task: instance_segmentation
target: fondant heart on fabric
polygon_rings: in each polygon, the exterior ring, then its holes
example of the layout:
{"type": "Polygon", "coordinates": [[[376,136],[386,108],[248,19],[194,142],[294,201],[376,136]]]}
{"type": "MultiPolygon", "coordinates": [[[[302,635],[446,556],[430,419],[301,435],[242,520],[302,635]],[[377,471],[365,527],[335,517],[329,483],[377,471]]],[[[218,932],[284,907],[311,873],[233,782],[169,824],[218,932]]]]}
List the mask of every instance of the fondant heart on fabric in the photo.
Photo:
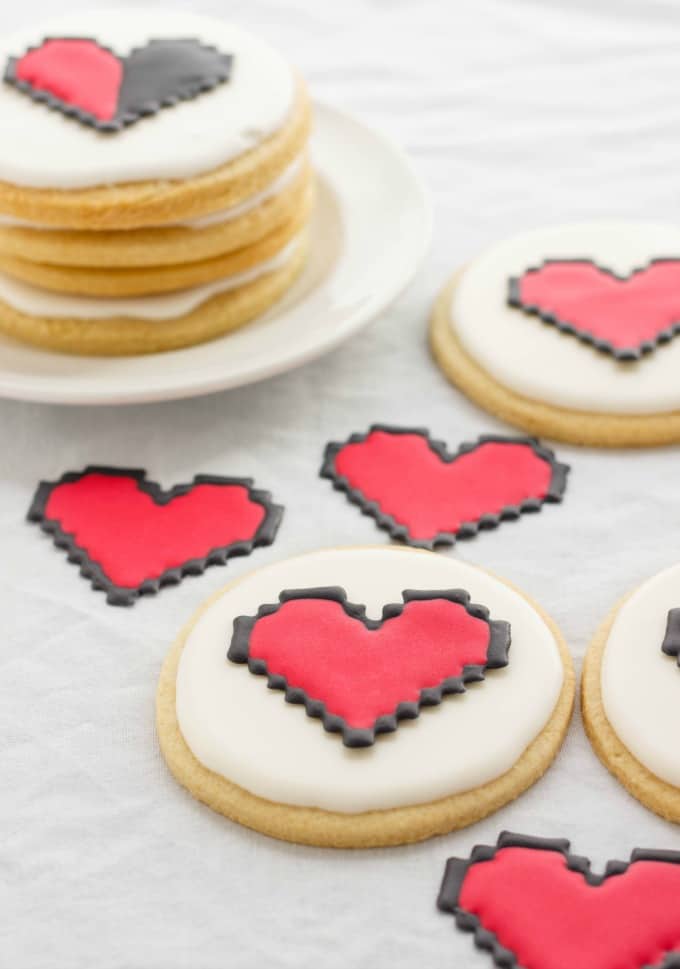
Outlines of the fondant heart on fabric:
{"type": "Polygon", "coordinates": [[[52,37],[20,56],[10,58],[5,69],[4,80],[32,98],[103,132],[116,132],[146,116],[212,89],[229,79],[233,60],[231,55],[222,53],[193,39],[156,39],[132,51],[126,58],[120,58],[93,39],[52,37]]]}
{"type": "Polygon", "coordinates": [[[167,491],[146,478],[143,470],[90,466],[82,472],[67,472],[56,482],[41,482],[27,516],[53,536],[56,546],[67,549],[69,560],[80,565],[82,574],[91,580],[94,587],[106,591],[109,604],[130,605],[140,594],[158,591],[161,585],[176,583],[184,576],[201,574],[209,564],[224,564],[228,557],[250,553],[256,546],[272,544],[284,510],[272,502],[268,492],[252,489],[252,480],[197,474],[191,484],[176,486],[167,491]]]}
{"type": "Polygon", "coordinates": [[[454,914],[459,928],[475,933],[476,945],[491,952],[497,964],[508,969],[676,969],[680,966],[680,912],[676,901],[680,895],[680,852],[635,850],[629,863],[610,861],[602,877],[592,874],[588,859],[569,854],[569,841],[532,838],[505,833],[501,834],[495,847],[477,846],[468,859],[449,858],[438,900],[440,910],[454,914]]]}
{"type": "Polygon", "coordinates": [[[367,434],[354,434],[344,443],[331,442],[327,445],[321,473],[394,537],[416,547],[431,548],[475,535],[480,528],[495,527],[502,520],[518,518],[521,512],[538,511],[544,502],[560,502],[565,489],[568,467],[556,461],[554,454],[533,439],[484,436],[471,444],[463,444],[456,453],[449,453],[444,443],[433,440],[426,429],[412,429],[375,424],[367,434]]]}
{"type": "Polygon", "coordinates": [[[343,588],[331,587],[281,591],[278,604],[260,606],[256,615],[237,617],[227,655],[232,662],[246,664],[252,673],[267,676],[269,688],[284,690],[287,702],[303,704],[309,716],[321,719],[327,732],[341,732],[346,747],[365,747],[374,743],[376,735],[396,730],[398,720],[417,718],[421,707],[439,704],[445,694],[465,692],[465,683],[483,680],[485,670],[507,666],[511,627],[504,620],[490,620],[487,608],[472,603],[464,590],[426,591],[404,591],[402,603],[384,606],[381,620],[367,619],[364,606],[349,603],[343,588]]]}
{"type": "Polygon", "coordinates": [[[680,329],[680,258],[659,258],[625,276],[620,276],[588,259],[546,260],[540,267],[527,269],[521,276],[510,279],[508,301],[511,306],[522,310],[620,360],[636,360],[672,339],[680,329]]]}

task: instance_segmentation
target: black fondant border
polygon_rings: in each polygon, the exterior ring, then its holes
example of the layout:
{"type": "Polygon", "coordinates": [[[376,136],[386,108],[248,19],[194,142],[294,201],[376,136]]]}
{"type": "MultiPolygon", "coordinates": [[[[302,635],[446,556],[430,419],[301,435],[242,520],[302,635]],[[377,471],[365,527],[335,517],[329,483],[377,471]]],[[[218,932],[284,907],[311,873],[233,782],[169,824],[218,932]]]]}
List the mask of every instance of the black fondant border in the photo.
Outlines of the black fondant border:
{"type": "Polygon", "coordinates": [[[539,511],[544,503],[561,503],[566,487],[569,466],[558,461],[554,452],[533,438],[525,436],[481,435],[476,441],[462,443],[455,452],[449,452],[445,442],[432,438],[428,429],[376,423],[370,426],[368,432],[351,434],[345,442],[330,442],[326,445],[320,476],[331,480],[335,489],[344,492],[352,503],[358,506],[362,513],[374,519],[378,527],[386,531],[394,538],[414,547],[432,550],[438,546],[454,545],[457,540],[472,538],[481,530],[496,528],[502,521],[517,520],[522,513],[539,511]],[[464,522],[456,532],[440,532],[431,539],[416,539],[411,536],[406,525],[401,524],[392,516],[382,512],[377,502],[366,497],[360,489],[352,487],[347,479],[336,471],[335,460],[338,453],[347,445],[364,442],[374,430],[396,435],[405,434],[421,436],[442,461],[449,463],[487,443],[523,444],[531,448],[535,454],[548,463],[551,469],[551,479],[548,492],[544,499],[530,498],[518,505],[507,505],[497,514],[484,514],[476,521],[464,522]]]}
{"type": "Polygon", "coordinates": [[[511,637],[510,624],[503,620],[490,620],[487,607],[471,602],[469,594],[463,589],[443,590],[406,590],[402,592],[402,603],[384,605],[381,620],[372,620],[365,615],[365,605],[350,603],[342,587],[315,587],[310,588],[281,591],[278,604],[262,604],[254,616],[240,616],[235,619],[233,633],[227,656],[230,661],[248,665],[250,672],[267,677],[269,688],[284,691],[286,702],[304,705],[307,715],[321,720],[325,730],[331,733],[342,733],[343,744],[348,747],[364,747],[373,745],[377,735],[396,731],[399,720],[417,718],[422,707],[439,705],[445,695],[465,692],[466,683],[483,681],[485,670],[507,666],[511,637]],[[377,630],[387,621],[399,616],[408,602],[435,599],[444,599],[463,606],[469,614],[486,622],[491,630],[486,665],[470,664],[464,667],[460,676],[445,678],[438,686],[422,689],[418,702],[404,702],[399,704],[393,714],[378,717],[371,728],[353,728],[341,717],[329,712],[323,702],[310,696],[302,689],[289,685],[283,676],[270,673],[265,661],[250,656],[249,647],[252,630],[259,619],[274,613],[287,601],[306,598],[325,599],[339,603],[347,615],[362,622],[368,630],[377,630]]]}
{"type": "Polygon", "coordinates": [[[676,657],[679,667],[680,665],[680,608],[671,608],[668,613],[666,630],[662,644],[662,651],[667,655],[676,657]]]}
{"type": "MultiPolygon", "coordinates": [[[[680,852],[663,850],[634,849],[628,862],[613,860],[608,862],[603,873],[598,875],[592,872],[590,859],[570,853],[570,841],[563,839],[549,839],[502,831],[495,846],[478,845],[473,848],[468,859],[453,857],[447,860],[437,902],[440,911],[454,915],[457,928],[474,934],[474,941],[477,948],[490,952],[495,963],[503,969],[521,969],[515,953],[504,947],[494,933],[484,928],[478,916],[459,907],[458,902],[461,890],[468,871],[473,865],[493,859],[498,851],[504,848],[515,847],[559,852],[563,855],[568,869],[580,873],[589,885],[596,887],[611,877],[622,874],[637,861],[657,861],[680,865],[680,852]]],[[[640,966],[639,969],[680,969],[680,952],[669,954],[663,961],[655,966],[640,966]]]]}
{"type": "Polygon", "coordinates": [[[224,54],[212,45],[204,44],[196,38],[152,38],[142,47],[133,48],[127,56],[122,58],[111,49],[94,38],[81,36],[47,36],[38,44],[29,46],[21,56],[9,56],[2,80],[39,103],[104,134],[116,133],[144,118],[157,114],[161,109],[173,106],[182,101],[193,99],[230,79],[234,59],[232,54],[224,54]],[[133,111],[128,110],[108,121],[104,121],[76,106],[63,101],[49,92],[38,88],[16,77],[16,63],[28,53],[38,50],[47,42],[54,40],[80,40],[92,42],[115,57],[123,66],[123,84],[125,79],[125,66],[128,58],[146,47],[169,42],[194,43],[207,51],[215,52],[224,62],[223,71],[204,78],[200,83],[192,82],[185,89],[165,98],[145,102],[144,108],[133,111]]]}
{"type": "Polygon", "coordinates": [[[671,341],[680,331],[680,320],[656,336],[654,340],[644,341],[635,347],[623,348],[616,348],[608,341],[598,339],[586,331],[582,330],[553,314],[545,311],[538,304],[525,304],[520,297],[520,282],[527,274],[539,272],[545,266],[558,263],[575,263],[592,265],[598,271],[619,281],[625,281],[645,271],[652,265],[665,262],[680,262],[680,257],[654,257],[644,266],[634,268],[628,275],[621,275],[589,258],[573,257],[562,259],[553,258],[544,260],[540,265],[528,267],[519,277],[510,277],[508,284],[508,305],[539,318],[544,322],[555,327],[561,332],[575,337],[580,341],[593,347],[600,352],[609,355],[622,362],[635,362],[658,347],[671,341]]]}
{"type": "Polygon", "coordinates": [[[43,531],[51,535],[56,546],[66,551],[68,561],[79,566],[81,575],[90,581],[94,589],[106,592],[106,601],[112,605],[133,605],[138,596],[157,593],[162,586],[177,584],[187,575],[201,575],[209,565],[225,565],[229,558],[250,554],[255,547],[269,545],[274,541],[284,512],[284,507],[273,503],[270,492],[252,488],[253,479],[201,474],[195,475],[191,483],[176,485],[165,491],[158,483],[146,479],[146,470],[94,465],[88,465],[82,472],[66,472],[55,482],[42,481],[37,488],[27,515],[28,521],[38,523],[43,531]],[[246,488],[250,499],[265,508],[265,517],[252,539],[214,548],[205,557],[188,560],[175,568],[167,570],[157,578],[147,580],[135,587],[121,587],[111,581],[96,561],[91,558],[87,550],[77,545],[73,535],[63,530],[59,521],[45,517],[45,511],[50,494],[59,485],[77,481],[92,473],[131,478],[135,480],[140,491],[149,495],[157,505],[167,504],[174,498],[188,493],[198,484],[239,485],[246,488]]]}

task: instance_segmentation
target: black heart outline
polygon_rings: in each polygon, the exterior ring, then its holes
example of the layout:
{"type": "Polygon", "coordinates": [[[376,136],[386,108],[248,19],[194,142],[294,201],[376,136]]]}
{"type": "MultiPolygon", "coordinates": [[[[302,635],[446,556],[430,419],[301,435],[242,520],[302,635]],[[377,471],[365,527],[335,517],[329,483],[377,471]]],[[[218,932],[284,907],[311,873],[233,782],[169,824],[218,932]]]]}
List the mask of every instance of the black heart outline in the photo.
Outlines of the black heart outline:
{"type": "Polygon", "coordinates": [[[251,673],[267,677],[267,685],[271,689],[284,691],[286,702],[304,705],[307,715],[321,720],[325,730],[330,733],[341,733],[344,746],[350,747],[365,747],[373,745],[378,735],[396,731],[400,720],[417,718],[422,707],[439,705],[446,695],[466,692],[466,683],[484,681],[486,670],[507,667],[511,638],[510,624],[503,620],[490,620],[487,607],[472,602],[469,594],[463,589],[433,590],[403,590],[402,602],[384,605],[381,620],[372,620],[366,616],[364,605],[348,602],[346,591],[342,587],[325,586],[281,591],[278,604],[261,604],[254,616],[235,617],[232,637],[227,653],[227,659],[238,664],[247,664],[251,673]],[[487,649],[487,661],[484,665],[466,664],[459,676],[446,678],[436,686],[422,689],[418,701],[405,701],[399,704],[393,713],[378,717],[370,728],[353,728],[344,718],[330,712],[323,701],[311,697],[304,689],[289,685],[285,677],[270,672],[264,660],[250,656],[250,637],[258,619],[276,613],[285,602],[302,599],[323,599],[339,603],[348,617],[362,622],[367,629],[374,631],[380,629],[384,623],[398,617],[409,602],[443,599],[464,607],[468,614],[487,623],[489,627],[489,641],[487,649]]]}
{"type": "Polygon", "coordinates": [[[158,593],[163,586],[178,584],[184,577],[201,575],[209,565],[226,565],[228,558],[251,554],[255,547],[273,544],[284,512],[284,507],[273,503],[269,492],[253,488],[253,479],[201,474],[195,475],[191,483],[176,485],[166,491],[156,482],[146,479],[146,470],[94,465],[88,465],[82,472],[66,472],[55,482],[41,481],[27,513],[27,521],[41,525],[41,529],[52,536],[56,547],[66,550],[68,562],[79,566],[81,575],[90,581],[95,590],[106,592],[107,604],[130,606],[142,595],[158,593]],[[86,549],[76,544],[74,534],[64,531],[58,520],[45,517],[46,506],[53,490],[64,483],[73,483],[93,473],[134,479],[140,491],[150,496],[156,505],[167,505],[175,498],[187,494],[200,484],[211,484],[223,486],[241,486],[247,489],[249,499],[265,508],[265,515],[253,538],[213,548],[205,556],[188,560],[153,579],[147,579],[135,587],[121,587],[111,581],[98,563],[90,555],[86,549]]]}
{"type": "Polygon", "coordinates": [[[373,518],[378,527],[388,532],[392,538],[399,540],[412,547],[432,550],[439,546],[453,546],[457,540],[474,538],[481,529],[489,530],[498,527],[502,521],[516,520],[524,513],[538,512],[545,503],[561,503],[566,488],[569,466],[558,461],[553,451],[541,444],[537,439],[525,436],[482,435],[472,442],[461,443],[455,452],[449,452],[445,442],[432,438],[428,429],[407,427],[377,423],[370,426],[368,432],[351,434],[344,442],[329,442],[326,446],[320,476],[332,481],[334,489],[345,493],[349,501],[358,506],[363,514],[373,518]],[[415,539],[410,534],[407,525],[399,523],[392,515],[382,512],[377,500],[368,498],[359,488],[353,488],[347,478],[336,472],[335,461],[338,453],[347,445],[365,442],[374,431],[397,435],[417,435],[423,438],[431,450],[445,463],[452,464],[460,457],[476,450],[486,443],[518,444],[527,446],[551,467],[551,478],[548,490],[544,498],[530,498],[517,505],[505,505],[499,513],[484,513],[477,521],[463,522],[455,532],[441,531],[430,539],[415,539]]]}
{"type": "MultiPolygon", "coordinates": [[[[474,865],[491,861],[502,848],[515,847],[529,850],[558,852],[563,855],[567,869],[581,874],[589,886],[598,887],[610,877],[623,874],[637,861],[651,861],[680,865],[680,852],[664,850],[634,849],[628,862],[609,860],[601,876],[592,872],[590,860],[586,857],[571,854],[569,840],[543,838],[502,831],[495,846],[478,845],[473,848],[468,858],[451,857],[447,861],[437,901],[439,911],[454,915],[457,928],[474,934],[474,943],[480,949],[490,952],[494,962],[503,969],[521,969],[516,954],[502,945],[497,935],[484,927],[479,917],[461,908],[458,903],[461,891],[468,872],[474,865]]],[[[671,952],[656,969],[680,969],[680,952],[671,952]]],[[[639,969],[655,969],[652,966],[640,966],[639,969]]]]}
{"type": "Polygon", "coordinates": [[[652,352],[658,347],[668,343],[680,332],[680,320],[666,329],[659,332],[653,340],[643,341],[636,346],[627,348],[616,348],[608,341],[600,339],[551,313],[545,311],[537,304],[527,304],[522,301],[520,293],[520,284],[526,275],[539,272],[548,265],[561,264],[571,264],[590,265],[599,272],[621,282],[625,282],[634,276],[646,272],[651,266],[661,263],[680,263],[680,257],[654,257],[644,266],[634,268],[626,275],[621,275],[589,258],[570,257],[562,259],[553,258],[545,260],[537,266],[528,267],[519,277],[511,277],[508,282],[508,305],[525,313],[537,317],[547,324],[554,326],[561,332],[574,337],[604,354],[608,354],[621,362],[634,362],[640,360],[644,355],[652,352]]]}

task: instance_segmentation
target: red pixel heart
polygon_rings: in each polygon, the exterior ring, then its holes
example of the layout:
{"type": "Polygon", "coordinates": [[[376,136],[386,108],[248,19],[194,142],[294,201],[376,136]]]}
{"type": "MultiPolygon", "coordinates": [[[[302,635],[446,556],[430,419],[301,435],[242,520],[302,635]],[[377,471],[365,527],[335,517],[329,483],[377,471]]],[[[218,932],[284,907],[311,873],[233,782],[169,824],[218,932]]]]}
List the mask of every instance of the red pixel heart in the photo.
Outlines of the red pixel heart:
{"type": "Polygon", "coordinates": [[[528,969],[677,969],[680,965],[680,852],[634,851],[630,863],[610,862],[603,876],[592,875],[589,860],[569,854],[569,842],[526,837],[502,833],[496,847],[477,846],[468,859],[449,858],[438,900],[440,910],[454,914],[459,928],[474,932],[478,947],[489,950],[500,967],[528,969]]]}
{"type": "Polygon", "coordinates": [[[647,267],[638,269],[623,277],[586,259],[562,260],[546,260],[540,267],[527,269],[521,276],[510,280],[508,302],[512,306],[539,317],[544,321],[621,360],[635,360],[671,339],[680,329],[680,258],[658,258],[651,261],[647,267]]]}
{"type": "Polygon", "coordinates": [[[78,37],[50,37],[18,58],[9,58],[4,75],[5,81],[33,99],[102,132],[115,132],[159,111],[210,90],[229,79],[232,66],[232,57],[194,39],[178,38],[150,40],[145,46],[132,50],[126,58],[120,58],[93,39],[78,37]]]}
{"type": "Polygon", "coordinates": [[[565,489],[568,467],[557,462],[552,451],[527,438],[481,437],[475,443],[462,445],[457,453],[450,454],[442,442],[432,440],[426,430],[373,425],[367,434],[354,434],[344,443],[327,444],[321,475],[332,480],[336,489],[345,491],[350,499],[394,537],[418,547],[431,548],[475,535],[479,529],[497,526],[501,520],[518,518],[521,512],[538,510],[544,502],[560,502],[565,489]]]}
{"type": "Polygon", "coordinates": [[[209,564],[224,564],[229,556],[249,553],[256,546],[273,542],[284,509],[271,502],[269,493],[252,489],[250,480],[203,475],[195,476],[193,483],[163,491],[157,483],[146,480],[144,471],[91,466],[80,472],[68,472],[58,481],[40,483],[27,517],[54,536],[55,545],[68,549],[69,560],[80,564],[82,574],[91,579],[94,588],[106,590],[109,604],[131,604],[141,593],[156,592],[163,585],[177,582],[186,574],[201,574],[209,564]]]}
{"type": "Polygon", "coordinates": [[[465,692],[465,683],[484,679],[484,670],[506,666],[511,632],[507,622],[489,619],[486,608],[470,603],[469,595],[461,590],[403,592],[403,603],[384,606],[382,620],[367,620],[364,606],[348,603],[344,589],[324,587],[281,592],[277,605],[262,605],[255,616],[237,617],[227,658],[236,663],[247,663],[251,673],[268,676],[268,686],[285,691],[287,701],[304,704],[309,716],[320,718],[328,732],[342,732],[345,745],[355,747],[373,744],[376,734],[395,731],[398,720],[417,717],[422,706],[439,704],[445,694],[465,692]]]}

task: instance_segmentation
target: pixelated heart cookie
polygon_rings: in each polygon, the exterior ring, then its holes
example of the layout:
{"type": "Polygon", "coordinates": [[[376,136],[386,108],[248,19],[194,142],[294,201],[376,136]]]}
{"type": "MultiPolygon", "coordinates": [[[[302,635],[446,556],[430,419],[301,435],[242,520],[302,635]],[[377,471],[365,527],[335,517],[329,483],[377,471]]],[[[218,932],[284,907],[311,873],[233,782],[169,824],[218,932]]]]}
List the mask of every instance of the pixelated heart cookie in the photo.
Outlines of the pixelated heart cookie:
{"type": "Polygon", "coordinates": [[[680,966],[680,917],[675,901],[680,891],[680,851],[634,850],[629,862],[609,861],[602,876],[591,871],[589,859],[571,854],[569,841],[528,837],[502,832],[496,846],[476,846],[468,859],[452,858],[448,861],[438,900],[439,909],[454,915],[459,928],[473,933],[477,946],[490,952],[498,965],[510,969],[668,969],[680,966]]]}
{"type": "Polygon", "coordinates": [[[166,491],[147,478],[143,470],[90,466],[81,472],[66,472],[58,481],[40,483],[27,516],[52,536],[56,545],[67,550],[69,561],[80,565],[81,574],[90,580],[94,588],[104,590],[111,605],[131,605],[140,594],[157,592],[161,586],[179,582],[185,575],[200,575],[209,564],[224,564],[230,556],[249,554],[256,546],[272,544],[283,513],[282,507],[274,504],[268,492],[253,489],[251,480],[197,474],[191,484],[177,485],[166,491]]]}
{"type": "Polygon", "coordinates": [[[5,69],[4,80],[35,100],[102,132],[115,132],[178,102],[193,98],[228,80],[232,66],[232,57],[192,39],[154,39],[122,58],[92,38],[50,37],[20,56],[10,58],[5,69]]]}
{"type": "Polygon", "coordinates": [[[259,569],[231,584],[202,607],[181,634],[164,662],[157,695],[157,722],[161,749],[173,774],[195,796],[226,817],[274,837],[302,843],[341,847],[367,847],[416,841],[470,824],[514,798],[539,778],[555,757],[570,717],[574,690],[570,656],[554,624],[520,593],[475,567],[427,551],[389,547],[324,549],[259,569]]]}
{"type": "Polygon", "coordinates": [[[444,443],[431,438],[428,431],[376,424],[365,434],[354,434],[344,443],[331,442],[327,445],[321,475],[328,478],[381,527],[397,538],[417,547],[429,548],[453,544],[457,538],[471,538],[482,528],[496,527],[502,520],[517,519],[522,512],[538,511],[544,503],[561,501],[566,485],[568,467],[558,462],[552,452],[533,439],[483,436],[475,442],[462,445],[451,454],[444,443]]]}

